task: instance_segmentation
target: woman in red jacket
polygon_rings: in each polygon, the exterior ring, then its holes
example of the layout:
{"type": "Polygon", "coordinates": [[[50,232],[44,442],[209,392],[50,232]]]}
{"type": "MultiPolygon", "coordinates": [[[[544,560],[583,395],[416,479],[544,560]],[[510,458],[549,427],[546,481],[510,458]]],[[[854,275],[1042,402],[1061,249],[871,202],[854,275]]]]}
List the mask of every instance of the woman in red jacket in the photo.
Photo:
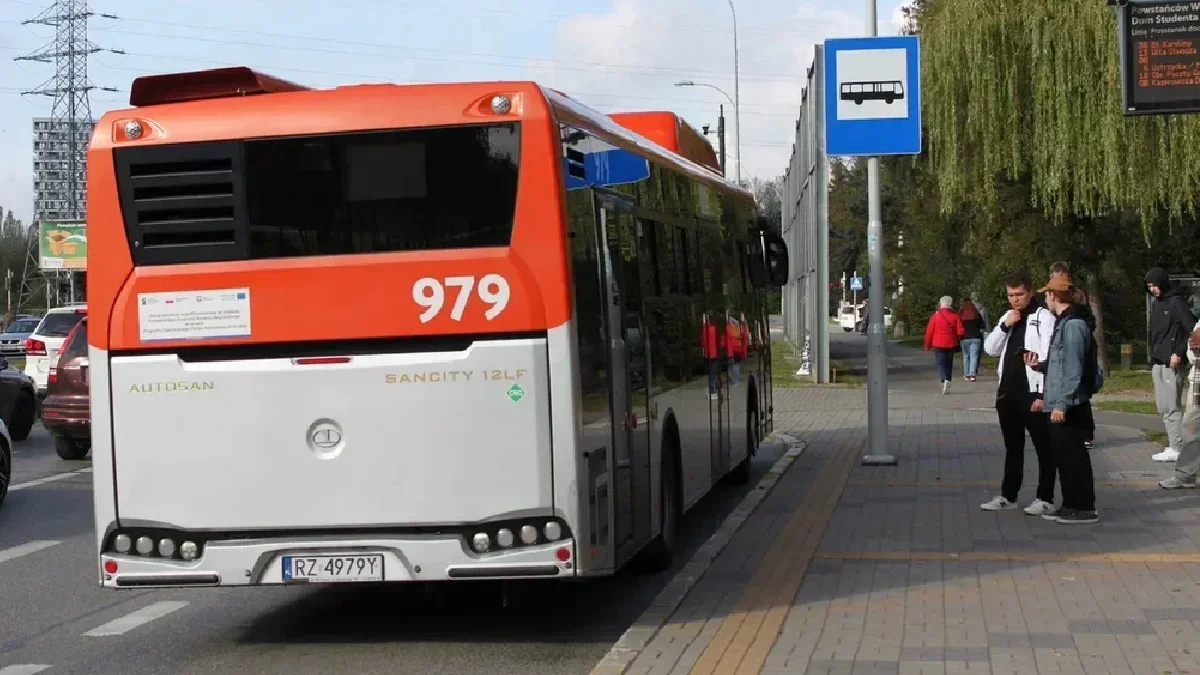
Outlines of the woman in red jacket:
{"type": "Polygon", "coordinates": [[[965,327],[960,316],[952,309],[953,299],[949,296],[943,296],[939,302],[939,309],[931,316],[925,332],[924,347],[926,351],[933,349],[940,379],[942,383],[942,393],[947,395],[952,375],[954,354],[959,349],[959,342],[965,332],[965,327]]]}

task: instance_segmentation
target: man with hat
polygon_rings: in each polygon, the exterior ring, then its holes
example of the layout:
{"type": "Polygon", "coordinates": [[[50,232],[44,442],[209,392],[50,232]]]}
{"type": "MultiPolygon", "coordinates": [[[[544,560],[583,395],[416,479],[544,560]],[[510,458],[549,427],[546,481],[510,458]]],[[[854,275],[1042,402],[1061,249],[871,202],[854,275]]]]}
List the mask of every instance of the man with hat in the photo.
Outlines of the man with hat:
{"type": "Polygon", "coordinates": [[[1065,524],[1093,523],[1098,521],[1095,500],[1094,476],[1089,454],[1084,442],[1090,433],[1089,420],[1085,412],[1096,385],[1095,345],[1084,314],[1077,302],[1076,290],[1067,278],[1058,274],[1038,291],[1045,294],[1046,305],[1056,317],[1047,360],[1039,364],[1036,353],[1027,355],[1029,365],[1045,373],[1044,410],[1049,412],[1051,453],[1058,470],[1063,498],[1061,507],[1043,514],[1042,518],[1065,524]]]}
{"type": "MultiPolygon", "coordinates": [[[[1091,309],[1087,294],[1080,288],[1076,288],[1075,306],[1085,320],[1092,335],[1096,335],[1096,323],[1095,316],[1091,309]]],[[[1089,401],[1083,413],[1087,420],[1088,432],[1085,439],[1085,448],[1092,449],[1096,430],[1092,408],[1089,401]]],[[[1072,283],[1070,264],[1064,261],[1058,261],[1052,264],[1050,271],[1050,278],[1064,277],[1068,283],[1072,283]]]]}

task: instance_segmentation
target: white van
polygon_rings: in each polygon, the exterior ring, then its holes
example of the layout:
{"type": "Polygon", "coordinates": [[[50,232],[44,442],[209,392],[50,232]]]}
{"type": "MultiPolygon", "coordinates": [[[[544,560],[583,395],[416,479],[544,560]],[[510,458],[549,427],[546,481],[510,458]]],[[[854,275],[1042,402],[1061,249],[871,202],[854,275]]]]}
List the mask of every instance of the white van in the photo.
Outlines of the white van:
{"type": "Polygon", "coordinates": [[[86,305],[73,305],[50,309],[34,331],[25,341],[26,354],[25,373],[33,378],[39,398],[45,395],[49,371],[55,360],[62,345],[70,331],[87,313],[86,305]]]}
{"type": "MultiPolygon", "coordinates": [[[[849,304],[844,304],[839,312],[838,321],[839,326],[846,332],[850,332],[854,331],[859,319],[864,318],[861,305],[857,307],[849,304]]],[[[884,307],[884,323],[885,329],[891,329],[893,325],[893,317],[891,308],[884,307]]]]}
{"type": "Polygon", "coordinates": [[[858,308],[850,304],[846,304],[841,307],[838,320],[840,326],[846,332],[853,332],[859,316],[858,308]]]}

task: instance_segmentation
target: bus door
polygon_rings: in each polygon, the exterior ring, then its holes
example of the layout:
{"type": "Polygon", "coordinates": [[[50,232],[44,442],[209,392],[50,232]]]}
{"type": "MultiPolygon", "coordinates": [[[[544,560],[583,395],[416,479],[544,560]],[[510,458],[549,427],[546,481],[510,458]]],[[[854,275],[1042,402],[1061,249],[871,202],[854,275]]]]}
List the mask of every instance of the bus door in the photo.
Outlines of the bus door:
{"type": "Polygon", "coordinates": [[[611,350],[612,376],[610,380],[612,403],[613,454],[615,543],[618,565],[624,559],[623,549],[645,541],[651,530],[651,504],[649,382],[647,336],[644,327],[643,295],[638,260],[637,224],[632,203],[621,196],[597,191],[597,240],[600,246],[601,273],[606,293],[607,321],[611,350]]]}
{"type": "Polygon", "coordinates": [[[729,351],[728,346],[725,284],[719,236],[716,231],[716,224],[708,221],[698,221],[698,254],[702,268],[702,282],[704,287],[706,315],[714,330],[716,341],[716,359],[708,367],[716,369],[715,393],[710,394],[709,407],[710,433],[710,468],[712,480],[715,481],[729,469],[731,446],[731,380],[729,351]]]}

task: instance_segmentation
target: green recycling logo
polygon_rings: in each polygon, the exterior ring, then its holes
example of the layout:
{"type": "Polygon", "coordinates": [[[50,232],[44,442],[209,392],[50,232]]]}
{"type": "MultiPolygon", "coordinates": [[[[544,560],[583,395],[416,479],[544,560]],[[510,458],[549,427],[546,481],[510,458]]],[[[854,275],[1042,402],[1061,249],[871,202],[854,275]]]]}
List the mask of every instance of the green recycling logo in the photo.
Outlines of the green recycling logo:
{"type": "Polygon", "coordinates": [[[518,384],[513,384],[506,392],[507,396],[514,402],[517,402],[523,398],[525,394],[525,390],[518,384]]]}

